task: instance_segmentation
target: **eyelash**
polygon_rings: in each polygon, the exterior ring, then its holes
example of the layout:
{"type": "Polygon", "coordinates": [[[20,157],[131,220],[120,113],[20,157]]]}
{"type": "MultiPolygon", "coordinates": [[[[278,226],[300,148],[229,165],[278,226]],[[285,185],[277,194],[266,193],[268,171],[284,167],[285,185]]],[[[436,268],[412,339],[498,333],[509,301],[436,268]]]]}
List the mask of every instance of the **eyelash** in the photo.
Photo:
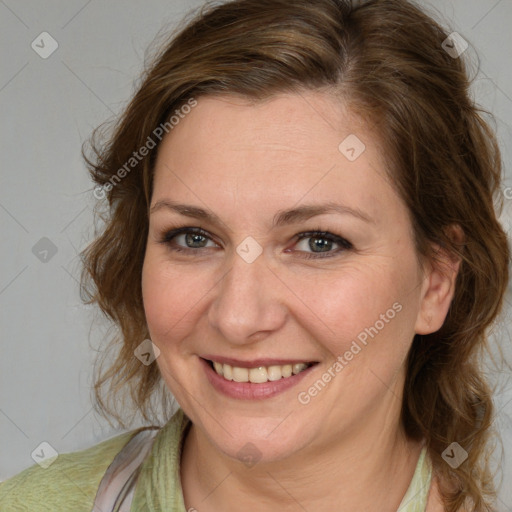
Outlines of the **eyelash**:
{"type": "MultiPolygon", "coordinates": [[[[352,244],[345,239],[335,234],[318,229],[310,231],[299,233],[295,236],[297,245],[302,239],[315,238],[324,239],[339,245],[341,248],[336,251],[330,251],[323,253],[304,253],[303,259],[318,259],[332,257],[337,255],[346,250],[349,250],[353,248],[352,244]]],[[[170,230],[164,233],[159,242],[167,246],[170,250],[181,253],[198,253],[199,249],[210,249],[208,248],[191,248],[180,246],[172,245],[173,239],[181,234],[193,234],[202,236],[213,241],[207,231],[199,227],[186,226],[170,230]]]]}

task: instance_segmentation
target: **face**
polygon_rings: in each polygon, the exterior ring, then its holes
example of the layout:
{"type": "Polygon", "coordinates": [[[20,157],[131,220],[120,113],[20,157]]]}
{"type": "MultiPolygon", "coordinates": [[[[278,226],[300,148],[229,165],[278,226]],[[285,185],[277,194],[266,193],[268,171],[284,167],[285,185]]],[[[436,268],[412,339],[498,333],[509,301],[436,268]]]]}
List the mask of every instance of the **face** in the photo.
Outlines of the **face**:
{"type": "Polygon", "coordinates": [[[417,328],[425,287],[415,251],[408,211],[386,177],[385,164],[375,136],[338,101],[323,93],[311,92],[299,95],[287,94],[254,104],[237,97],[203,97],[162,142],[156,163],[149,232],[142,277],[144,305],[152,342],[162,351],[156,362],[167,385],[183,409],[210,445],[226,456],[238,458],[255,449],[258,458],[270,461],[329,447],[352,436],[381,431],[383,424],[398,423],[406,356],[417,328]]]}

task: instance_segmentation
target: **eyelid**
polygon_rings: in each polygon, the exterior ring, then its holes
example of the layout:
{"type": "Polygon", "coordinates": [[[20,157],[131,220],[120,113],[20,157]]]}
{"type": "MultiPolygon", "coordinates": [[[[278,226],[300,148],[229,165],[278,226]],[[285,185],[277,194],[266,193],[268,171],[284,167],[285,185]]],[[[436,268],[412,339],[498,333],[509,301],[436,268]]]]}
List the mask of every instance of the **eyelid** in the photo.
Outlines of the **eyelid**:
{"type": "Polygon", "coordinates": [[[312,237],[321,238],[325,238],[334,242],[346,248],[352,248],[352,244],[344,238],[331,232],[319,229],[317,230],[310,230],[306,232],[302,232],[295,235],[297,242],[305,238],[314,238],[312,237]]]}
{"type": "Polygon", "coordinates": [[[198,253],[200,249],[212,249],[212,247],[206,247],[194,248],[178,245],[173,245],[173,241],[179,236],[185,234],[185,235],[189,234],[200,235],[219,246],[220,245],[208,231],[200,227],[194,226],[183,226],[176,228],[172,228],[164,231],[162,235],[159,237],[158,242],[177,252],[193,252],[198,253]]]}
{"type": "MultiPolygon", "coordinates": [[[[333,242],[340,246],[340,249],[333,251],[320,252],[316,253],[314,252],[296,251],[306,255],[301,257],[307,259],[317,259],[331,257],[347,250],[353,249],[353,245],[349,241],[342,237],[331,232],[320,229],[314,229],[298,233],[293,237],[294,245],[306,238],[324,238],[333,242]]],[[[212,247],[206,247],[194,248],[183,246],[172,246],[171,243],[176,237],[182,234],[197,234],[203,236],[218,245],[220,245],[208,231],[199,226],[181,226],[183,227],[172,228],[164,231],[160,237],[159,242],[167,246],[177,252],[199,253],[199,249],[212,249],[212,247]]]]}
{"type": "Polygon", "coordinates": [[[160,241],[163,243],[167,243],[177,236],[181,234],[188,233],[198,234],[210,239],[213,241],[213,238],[209,232],[204,229],[200,227],[186,226],[176,228],[172,228],[164,231],[160,241]]]}

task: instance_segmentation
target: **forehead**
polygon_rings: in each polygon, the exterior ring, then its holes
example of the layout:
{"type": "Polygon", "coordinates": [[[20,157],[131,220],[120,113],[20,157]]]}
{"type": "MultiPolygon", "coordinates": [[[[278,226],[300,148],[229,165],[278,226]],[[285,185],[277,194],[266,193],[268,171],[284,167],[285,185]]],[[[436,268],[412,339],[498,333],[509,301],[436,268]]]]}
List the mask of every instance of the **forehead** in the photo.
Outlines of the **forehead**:
{"type": "Polygon", "coordinates": [[[342,102],[325,93],[309,92],[298,94],[282,94],[264,101],[252,102],[238,96],[202,97],[197,100],[197,106],[184,116],[162,142],[155,168],[154,201],[170,195],[178,195],[197,202],[198,198],[217,198],[218,205],[236,202],[247,210],[252,207],[261,210],[263,201],[290,206],[304,200],[345,202],[349,205],[365,207],[371,216],[380,216],[382,208],[390,208],[390,201],[399,201],[387,178],[383,156],[378,141],[360,118],[350,112],[342,102]]]}
{"type": "Polygon", "coordinates": [[[367,127],[361,118],[350,112],[343,102],[326,93],[311,91],[299,93],[280,94],[258,101],[235,95],[212,96],[200,97],[195,108],[181,120],[167,139],[176,139],[180,141],[193,135],[196,140],[201,140],[201,152],[214,152],[226,149],[248,151],[262,149],[277,152],[281,150],[295,150],[304,156],[311,152],[337,153],[340,137],[355,134],[367,136],[367,127]]]}

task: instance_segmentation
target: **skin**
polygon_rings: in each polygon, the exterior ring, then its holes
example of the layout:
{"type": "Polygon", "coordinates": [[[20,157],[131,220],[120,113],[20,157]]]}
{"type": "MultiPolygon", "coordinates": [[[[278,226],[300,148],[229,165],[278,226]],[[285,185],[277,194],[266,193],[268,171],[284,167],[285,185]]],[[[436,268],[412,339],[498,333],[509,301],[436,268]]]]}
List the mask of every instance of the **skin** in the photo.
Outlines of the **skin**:
{"type": "MultiPolygon", "coordinates": [[[[349,511],[372,510],[395,511],[409,486],[422,445],[405,437],[399,421],[406,357],[415,333],[426,334],[440,329],[452,300],[458,263],[447,259],[443,273],[426,262],[423,269],[415,252],[408,210],[386,177],[383,152],[374,133],[339,101],[322,91],[298,94],[282,94],[257,104],[236,96],[198,98],[198,104],[167,136],[159,147],[151,206],[165,200],[193,205],[215,213],[221,222],[199,221],[163,207],[152,212],[142,277],[144,305],[151,336],[161,353],[156,362],[167,385],[192,423],[181,454],[181,477],[186,507],[203,512],[249,509],[259,511],[326,510],[349,511]],[[319,362],[298,385],[268,400],[240,400],[221,395],[208,381],[198,358],[208,353],[241,359],[278,358],[319,362]],[[306,406],[299,402],[296,395],[314,385],[364,329],[373,325],[397,302],[402,309],[306,406]],[[274,228],[270,224],[277,211],[332,201],[359,210],[369,218],[368,222],[350,214],[328,213],[274,228]],[[188,253],[172,251],[172,247],[187,248],[183,234],[166,245],[160,241],[168,229],[184,226],[203,228],[210,235],[205,248],[190,248],[188,253]],[[297,241],[296,234],[320,229],[347,239],[354,247],[346,250],[334,243],[320,258],[308,244],[311,239],[297,241]],[[350,134],[356,134],[367,148],[353,163],[340,152],[338,145],[350,134]],[[262,254],[249,264],[235,250],[250,235],[262,246],[262,254]],[[249,442],[257,447],[259,461],[250,468],[236,454],[249,442]]],[[[440,510],[434,487],[427,510],[440,510]]]]}

